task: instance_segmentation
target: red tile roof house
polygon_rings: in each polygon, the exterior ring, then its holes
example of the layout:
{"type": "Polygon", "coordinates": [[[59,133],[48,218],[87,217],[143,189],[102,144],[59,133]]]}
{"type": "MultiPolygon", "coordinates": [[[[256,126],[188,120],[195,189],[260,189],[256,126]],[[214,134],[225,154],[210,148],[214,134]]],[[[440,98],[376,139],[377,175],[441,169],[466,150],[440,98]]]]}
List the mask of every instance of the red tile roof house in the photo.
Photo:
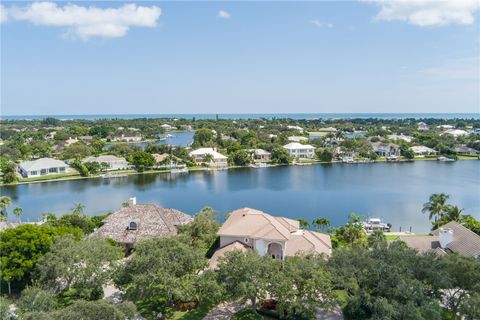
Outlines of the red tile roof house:
{"type": "Polygon", "coordinates": [[[285,259],[286,256],[293,256],[298,253],[313,254],[323,254],[328,257],[332,252],[332,246],[330,236],[317,232],[300,229],[298,221],[283,217],[275,217],[261,211],[249,208],[242,208],[234,211],[229,214],[228,218],[217,233],[220,238],[220,247],[213,255],[210,262],[210,267],[214,269],[218,263],[218,259],[228,251],[253,249],[261,255],[266,255],[276,259],[285,259]]]}

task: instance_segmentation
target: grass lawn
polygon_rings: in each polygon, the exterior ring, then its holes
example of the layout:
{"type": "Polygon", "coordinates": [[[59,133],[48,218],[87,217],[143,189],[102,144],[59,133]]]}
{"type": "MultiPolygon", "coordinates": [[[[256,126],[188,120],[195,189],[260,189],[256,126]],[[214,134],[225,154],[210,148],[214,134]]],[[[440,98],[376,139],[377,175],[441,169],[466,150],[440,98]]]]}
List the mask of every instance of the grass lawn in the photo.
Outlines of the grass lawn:
{"type": "Polygon", "coordinates": [[[203,305],[204,306],[199,306],[198,308],[188,311],[176,311],[171,319],[178,320],[202,320],[206,315],[209,311],[211,307],[203,305]]]}
{"type": "Polygon", "coordinates": [[[19,179],[19,182],[33,182],[51,180],[61,179],[65,178],[69,178],[80,177],[79,173],[75,171],[76,172],[72,172],[61,174],[54,174],[37,177],[29,178],[23,178],[19,179]]]}
{"type": "Polygon", "coordinates": [[[392,241],[398,239],[399,236],[397,235],[390,235],[386,234],[385,237],[386,235],[386,240],[388,241],[392,241]]]}

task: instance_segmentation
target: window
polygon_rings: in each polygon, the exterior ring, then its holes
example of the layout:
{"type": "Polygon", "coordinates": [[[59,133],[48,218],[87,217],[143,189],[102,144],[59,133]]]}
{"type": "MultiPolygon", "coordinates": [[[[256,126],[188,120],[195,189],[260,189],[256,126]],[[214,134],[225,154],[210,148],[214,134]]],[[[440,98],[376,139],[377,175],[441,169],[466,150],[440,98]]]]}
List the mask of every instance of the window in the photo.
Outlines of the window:
{"type": "Polygon", "coordinates": [[[249,243],[249,239],[247,238],[245,238],[244,241],[245,243],[249,243]]]}
{"type": "Polygon", "coordinates": [[[30,171],[30,175],[37,175],[37,171],[30,171]]]}
{"type": "Polygon", "coordinates": [[[61,172],[65,172],[65,167],[60,167],[59,171],[61,172]]]}
{"type": "Polygon", "coordinates": [[[132,221],[129,223],[128,230],[137,230],[137,223],[133,221],[132,221]]]}

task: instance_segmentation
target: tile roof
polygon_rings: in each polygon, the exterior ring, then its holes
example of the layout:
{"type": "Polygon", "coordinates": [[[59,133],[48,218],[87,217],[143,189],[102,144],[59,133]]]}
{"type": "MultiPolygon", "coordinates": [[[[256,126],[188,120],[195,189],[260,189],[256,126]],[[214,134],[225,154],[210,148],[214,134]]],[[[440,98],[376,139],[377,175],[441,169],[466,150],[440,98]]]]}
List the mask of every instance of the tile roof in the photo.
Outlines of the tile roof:
{"type": "Polygon", "coordinates": [[[162,208],[152,204],[138,204],[123,208],[110,215],[104,220],[104,224],[93,233],[103,238],[110,238],[121,243],[131,244],[137,241],[146,239],[157,236],[162,236],[175,235],[177,232],[176,226],[189,223],[193,219],[188,215],[175,209],[166,208],[162,208]],[[136,230],[129,230],[129,226],[130,222],[134,222],[138,225],[136,230]]]}
{"type": "Polygon", "coordinates": [[[216,250],[209,261],[209,268],[213,270],[217,268],[220,258],[225,257],[226,252],[231,252],[237,250],[241,250],[239,251],[245,252],[251,249],[252,248],[248,246],[239,241],[235,241],[223,247],[216,250]]]}
{"type": "Polygon", "coordinates": [[[62,167],[68,167],[68,165],[64,162],[63,161],[51,158],[42,158],[32,161],[24,161],[20,162],[19,166],[24,170],[27,171],[37,171],[43,169],[55,168],[62,167]]]}
{"type": "MultiPolygon", "coordinates": [[[[451,221],[440,228],[447,229],[453,229],[453,241],[448,244],[447,248],[453,252],[466,256],[480,256],[480,236],[475,233],[469,229],[457,222],[451,221]]],[[[439,235],[439,229],[435,229],[432,233],[435,237],[439,235]]]]}
{"type": "Polygon", "coordinates": [[[293,142],[283,146],[283,148],[288,149],[313,149],[315,148],[311,145],[305,144],[301,144],[297,142],[293,142]]]}

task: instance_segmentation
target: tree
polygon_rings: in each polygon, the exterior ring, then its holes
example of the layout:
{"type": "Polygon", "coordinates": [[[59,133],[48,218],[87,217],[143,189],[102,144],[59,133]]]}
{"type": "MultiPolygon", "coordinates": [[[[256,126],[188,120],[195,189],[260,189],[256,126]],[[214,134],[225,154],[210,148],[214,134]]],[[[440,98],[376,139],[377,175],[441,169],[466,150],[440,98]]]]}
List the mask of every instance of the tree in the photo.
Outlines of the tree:
{"type": "Polygon", "coordinates": [[[319,149],[316,151],[316,155],[319,160],[323,162],[331,162],[333,158],[333,153],[327,149],[319,149]]]}
{"type": "Polygon", "coordinates": [[[205,146],[211,143],[213,139],[213,134],[211,129],[205,128],[201,128],[196,130],[193,138],[194,140],[193,144],[196,146],[205,146]]]}
{"type": "Polygon", "coordinates": [[[102,287],[108,280],[114,266],[114,262],[122,256],[122,252],[121,248],[117,246],[113,246],[105,240],[94,237],[88,237],[79,241],[71,236],[64,236],[56,239],[48,252],[39,261],[36,268],[37,274],[36,278],[41,285],[52,290],[57,293],[74,290],[74,296],[89,300],[93,300],[103,295],[102,287]]]}
{"type": "Polygon", "coordinates": [[[432,194],[429,199],[429,201],[424,204],[422,209],[422,213],[429,213],[429,218],[431,221],[434,217],[436,221],[437,220],[441,218],[444,214],[445,210],[447,207],[446,201],[450,198],[450,196],[443,193],[438,193],[440,194],[432,194]]]}
{"type": "Polygon", "coordinates": [[[82,162],[79,160],[75,160],[72,164],[71,166],[79,172],[81,176],[86,177],[89,175],[89,170],[86,165],[86,164],[82,162]]]}
{"type": "Polygon", "coordinates": [[[282,164],[287,164],[290,162],[290,158],[286,150],[280,147],[276,147],[271,150],[271,158],[273,163],[282,164]]]}
{"type": "Polygon", "coordinates": [[[306,229],[310,227],[310,223],[307,221],[303,219],[298,219],[299,224],[300,228],[306,229]]]}
{"type": "Polygon", "coordinates": [[[82,142],[76,142],[66,147],[62,153],[62,154],[63,159],[72,159],[79,160],[89,156],[93,153],[93,148],[89,146],[82,142]]]}
{"type": "MultiPolygon", "coordinates": [[[[82,230],[85,235],[91,234],[98,225],[92,220],[96,217],[90,217],[83,214],[77,213],[73,212],[75,213],[62,215],[60,218],[51,219],[46,222],[47,225],[54,227],[61,227],[61,226],[78,228],[82,230]]],[[[77,208],[77,212],[81,208],[77,208]]]]}
{"type": "Polygon", "coordinates": [[[212,154],[208,153],[204,155],[203,160],[204,163],[209,164],[213,162],[214,158],[212,154]]]}
{"type": "Polygon", "coordinates": [[[184,235],[188,237],[188,241],[195,247],[206,249],[210,248],[214,244],[217,237],[217,232],[220,227],[217,221],[216,213],[209,207],[203,209],[198,213],[194,217],[192,222],[188,224],[184,225],[177,226],[179,235],[184,235]]]}
{"type": "Polygon", "coordinates": [[[327,310],[332,309],[335,304],[331,274],[326,267],[326,260],[321,255],[314,255],[312,256],[301,256],[287,257],[285,261],[282,269],[278,270],[273,277],[274,281],[271,282],[268,290],[273,298],[277,301],[276,308],[279,315],[286,315],[292,319],[300,318],[311,319],[315,319],[318,307],[327,310]]]}
{"type": "Polygon", "coordinates": [[[85,205],[84,205],[81,203],[74,203],[74,205],[71,209],[74,214],[80,215],[84,213],[85,205]]]}
{"type": "Polygon", "coordinates": [[[55,295],[51,292],[43,289],[39,287],[31,286],[26,288],[22,291],[21,295],[16,304],[21,314],[32,312],[49,312],[57,308],[57,303],[55,295]]]}
{"type": "Polygon", "coordinates": [[[244,302],[250,300],[252,307],[255,310],[259,301],[264,299],[267,295],[269,284],[275,281],[274,275],[280,268],[280,261],[269,257],[261,256],[252,250],[245,252],[238,250],[225,253],[225,257],[220,259],[217,271],[220,283],[224,285],[226,292],[230,299],[239,299],[244,302]]]}
{"type": "Polygon", "coordinates": [[[405,149],[407,150],[402,150],[402,153],[405,158],[410,160],[415,158],[415,153],[410,149],[405,149]]]}
{"type": "Polygon", "coordinates": [[[23,210],[22,208],[18,207],[17,207],[13,209],[13,213],[16,218],[17,222],[20,223],[21,221],[21,217],[23,210]]]}
{"type": "Polygon", "coordinates": [[[342,226],[338,228],[334,228],[333,231],[332,242],[336,247],[347,246],[351,246],[364,245],[367,239],[366,237],[366,233],[360,221],[361,217],[353,213],[349,217],[349,222],[342,226]]]}
{"type": "Polygon", "coordinates": [[[176,304],[187,302],[199,303],[196,299],[196,283],[193,281],[200,271],[205,269],[207,261],[203,252],[182,241],[179,237],[169,237],[167,238],[154,238],[136,243],[133,256],[124,263],[120,265],[114,275],[114,282],[121,289],[125,291],[126,298],[134,302],[143,316],[150,319],[170,314],[176,304]]]}
{"type": "Polygon", "coordinates": [[[49,249],[55,237],[60,235],[71,234],[79,238],[82,233],[80,229],[75,228],[63,227],[38,226],[38,225],[27,224],[21,225],[15,228],[10,228],[0,233],[0,278],[9,285],[9,293],[12,289],[16,290],[21,289],[24,285],[30,281],[31,275],[38,261],[49,249]]]}
{"type": "Polygon", "coordinates": [[[134,165],[137,171],[139,172],[143,172],[146,168],[151,167],[155,165],[155,159],[152,154],[142,151],[135,151],[130,157],[129,162],[134,165]]]}
{"type": "Polygon", "coordinates": [[[368,237],[368,246],[371,248],[385,248],[387,245],[387,239],[383,232],[380,230],[374,230],[368,237]]]}
{"type": "Polygon", "coordinates": [[[3,156],[5,156],[4,150],[0,149],[0,154],[2,155],[2,159],[0,161],[0,169],[3,174],[2,178],[3,182],[4,183],[8,184],[9,183],[13,183],[17,181],[16,169],[16,165],[13,161],[3,158],[3,156]]]}
{"type": "Polygon", "coordinates": [[[330,221],[326,218],[317,218],[313,220],[312,225],[318,229],[318,230],[322,230],[331,226],[331,225],[330,221]]]}
{"type": "Polygon", "coordinates": [[[250,155],[244,150],[240,150],[235,152],[230,156],[229,160],[235,165],[240,166],[244,166],[248,165],[251,161],[250,155]]]}
{"type": "Polygon", "coordinates": [[[7,209],[11,204],[11,198],[7,196],[4,196],[0,197],[0,204],[1,216],[0,220],[7,220],[8,218],[8,214],[7,209]]]}

